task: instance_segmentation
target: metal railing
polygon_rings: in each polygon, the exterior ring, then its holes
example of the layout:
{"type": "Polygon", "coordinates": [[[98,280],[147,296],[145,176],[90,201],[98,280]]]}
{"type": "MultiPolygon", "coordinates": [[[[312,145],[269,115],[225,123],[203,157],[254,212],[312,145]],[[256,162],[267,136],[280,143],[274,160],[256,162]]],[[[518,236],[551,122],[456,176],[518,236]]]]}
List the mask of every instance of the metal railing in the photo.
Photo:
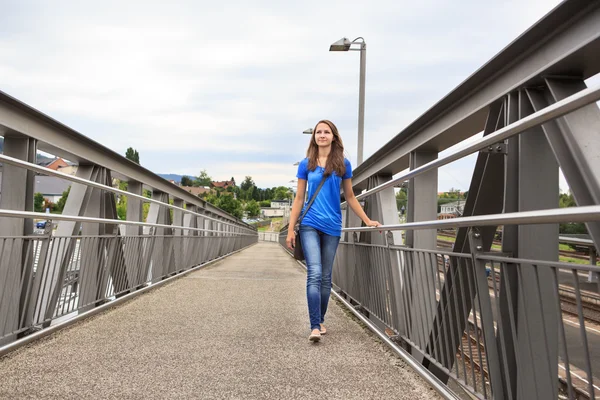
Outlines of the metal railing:
{"type": "MultiPolygon", "coordinates": [[[[334,290],[373,322],[402,348],[416,350],[422,364],[428,367],[432,365],[456,381],[478,398],[521,398],[520,388],[526,385],[514,375],[515,387],[503,385],[503,379],[514,372],[507,369],[509,359],[517,359],[523,351],[537,359],[539,367],[556,377],[558,392],[569,398],[594,398],[600,395],[600,377],[594,376],[593,357],[598,348],[593,350],[588,335],[600,335],[600,297],[597,286],[582,288],[582,280],[588,272],[600,273],[599,266],[515,258],[501,253],[483,253],[479,227],[472,227],[469,234],[474,252],[467,254],[441,250],[417,249],[392,244],[392,231],[455,227],[470,225],[486,226],[495,225],[550,223],[549,217],[556,223],[582,219],[600,221],[600,206],[537,212],[471,217],[383,226],[376,228],[346,228],[342,230],[355,236],[353,242],[341,241],[333,269],[334,290]],[[539,328],[535,333],[529,324],[522,322],[534,317],[552,320],[558,331],[549,332],[539,328]],[[357,233],[364,232],[379,234],[386,239],[384,245],[358,243],[357,233]],[[537,341],[538,335],[552,336],[559,354],[554,364],[546,343],[537,341]],[[527,307],[517,310],[511,302],[500,301],[505,296],[520,296],[527,307]],[[519,344],[509,349],[498,343],[501,337],[519,344]],[[466,283],[455,291],[447,282],[454,280],[466,283]],[[534,282],[530,292],[524,289],[525,275],[534,282]]],[[[279,236],[279,242],[284,248],[288,227],[284,227],[279,236]]]]}
{"type": "MultiPolygon", "coordinates": [[[[20,237],[0,237],[0,265],[3,270],[18,272],[8,265],[23,258],[23,264],[31,267],[23,268],[17,276],[6,276],[0,286],[0,302],[9,309],[0,322],[0,339],[32,332],[49,325],[55,320],[87,310],[115,299],[123,295],[142,288],[248,246],[256,242],[256,235],[212,231],[214,236],[141,235],[137,236],[106,235],[98,236],[54,236],[51,231],[44,235],[20,237]],[[7,321],[15,316],[18,320],[17,328],[11,328],[7,321]],[[57,276],[59,284],[53,284],[57,276]],[[23,305],[19,307],[19,301],[24,301],[23,305]]],[[[205,230],[197,230],[205,235],[212,232],[205,230]]]]}
{"type": "Polygon", "coordinates": [[[278,242],[279,240],[279,232],[258,232],[259,241],[278,242]]]}
{"type": "MultiPolygon", "coordinates": [[[[600,273],[594,253],[600,242],[600,160],[595,149],[600,146],[599,86],[588,88],[585,80],[600,73],[600,2],[565,1],[353,171],[354,191],[370,218],[384,223],[380,228],[364,228],[343,201],[343,230],[333,270],[334,292],[401,354],[418,372],[437,388],[453,379],[468,396],[484,399],[513,399],[600,398],[600,291],[598,283],[587,278],[600,273]],[[462,217],[437,221],[438,169],[476,152],[477,158],[462,217]],[[582,243],[590,249],[590,265],[559,262],[559,223],[584,222],[592,240],[582,243]],[[576,200],[577,207],[558,209],[560,167],[576,200]],[[394,187],[407,181],[407,223],[399,224],[394,187]],[[457,237],[450,250],[437,247],[437,231],[455,227],[457,237]],[[484,136],[439,158],[438,153],[482,131],[484,136]],[[501,247],[491,250],[497,228],[503,227],[501,247]]],[[[285,247],[288,226],[283,228],[278,242],[285,247]]]]}
{"type": "Polygon", "coordinates": [[[0,205],[0,355],[44,331],[49,332],[69,320],[136,293],[258,242],[257,230],[239,219],[212,205],[11,97],[0,91],[0,131],[4,132],[4,154],[0,155],[2,174],[0,205]],[[36,173],[46,175],[71,182],[71,188],[61,215],[32,212],[36,173]],[[35,164],[37,149],[78,162],[77,175],[68,175],[35,164]],[[125,220],[117,218],[117,202],[127,199],[125,220]],[[43,235],[33,230],[35,219],[47,221],[43,235]],[[127,190],[118,189],[115,179],[127,183],[127,190]]]}

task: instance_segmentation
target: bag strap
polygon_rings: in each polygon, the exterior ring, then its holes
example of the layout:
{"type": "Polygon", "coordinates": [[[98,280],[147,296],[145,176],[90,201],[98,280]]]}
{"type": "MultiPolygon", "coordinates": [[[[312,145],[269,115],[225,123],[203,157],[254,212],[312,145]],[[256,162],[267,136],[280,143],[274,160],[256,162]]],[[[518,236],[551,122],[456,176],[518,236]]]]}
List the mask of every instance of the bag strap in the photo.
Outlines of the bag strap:
{"type": "Polygon", "coordinates": [[[307,213],[314,201],[316,197],[324,183],[327,178],[328,177],[324,174],[323,173],[323,177],[320,183],[312,197],[305,210],[295,225],[299,225],[304,217],[307,213]]]}

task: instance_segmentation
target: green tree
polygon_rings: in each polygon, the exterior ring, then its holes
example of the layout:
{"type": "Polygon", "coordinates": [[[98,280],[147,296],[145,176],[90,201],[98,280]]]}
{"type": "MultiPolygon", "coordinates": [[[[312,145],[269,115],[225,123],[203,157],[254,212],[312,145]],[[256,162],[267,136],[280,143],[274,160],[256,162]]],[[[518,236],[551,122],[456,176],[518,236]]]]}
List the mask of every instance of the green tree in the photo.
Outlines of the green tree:
{"type": "Polygon", "coordinates": [[[233,198],[233,196],[228,195],[224,195],[219,198],[218,204],[216,206],[228,213],[238,218],[242,218],[243,214],[241,203],[239,200],[233,198]]]}
{"type": "Polygon", "coordinates": [[[245,211],[247,212],[249,217],[259,216],[260,212],[260,206],[258,202],[254,200],[251,200],[245,204],[245,211]]]}
{"type": "Polygon", "coordinates": [[[290,189],[284,186],[280,186],[276,188],[275,187],[274,200],[283,200],[290,199],[292,195],[292,193],[290,189]]]}
{"type": "Polygon", "coordinates": [[[252,187],[255,187],[255,184],[251,176],[246,176],[245,179],[240,186],[241,190],[242,190],[246,191],[252,187]]]}
{"type": "Polygon", "coordinates": [[[34,194],[34,211],[37,212],[44,212],[44,207],[43,209],[44,204],[44,200],[45,200],[42,194],[38,192],[34,194]]]}
{"type": "Polygon", "coordinates": [[[69,186],[66,191],[63,192],[61,197],[56,204],[56,211],[60,212],[61,214],[64,209],[68,196],[69,195],[71,186],[69,186]]]}
{"type": "MultiPolygon", "coordinates": [[[[559,225],[559,233],[570,234],[586,234],[588,233],[586,225],[583,223],[563,223],[559,225]]],[[[559,193],[559,207],[564,208],[569,207],[573,207],[577,206],[576,202],[572,193],[570,191],[566,193],[559,193]]]]}
{"type": "Polygon", "coordinates": [[[205,169],[203,169],[198,177],[196,177],[193,183],[193,186],[198,187],[210,187],[211,183],[212,183],[212,179],[208,174],[205,169]]]}
{"type": "Polygon", "coordinates": [[[118,219],[122,220],[126,220],[127,206],[127,196],[121,195],[119,197],[118,195],[117,207],[116,205],[117,211],[117,215],[118,219]]]}
{"type": "Polygon", "coordinates": [[[262,201],[261,200],[259,204],[260,206],[261,207],[271,207],[271,200],[263,200],[262,201]]]}
{"type": "Polygon", "coordinates": [[[180,183],[182,187],[183,186],[184,186],[188,187],[193,186],[193,182],[191,178],[187,176],[183,176],[180,183]]]}
{"type": "Polygon", "coordinates": [[[407,205],[407,197],[408,197],[406,188],[401,188],[401,189],[397,194],[396,192],[396,197],[397,207],[399,211],[401,210],[404,205],[405,212],[406,211],[407,205]]]}
{"type": "Polygon", "coordinates": [[[138,164],[140,164],[139,155],[138,151],[134,149],[131,147],[129,147],[126,151],[126,158],[138,164]]]}

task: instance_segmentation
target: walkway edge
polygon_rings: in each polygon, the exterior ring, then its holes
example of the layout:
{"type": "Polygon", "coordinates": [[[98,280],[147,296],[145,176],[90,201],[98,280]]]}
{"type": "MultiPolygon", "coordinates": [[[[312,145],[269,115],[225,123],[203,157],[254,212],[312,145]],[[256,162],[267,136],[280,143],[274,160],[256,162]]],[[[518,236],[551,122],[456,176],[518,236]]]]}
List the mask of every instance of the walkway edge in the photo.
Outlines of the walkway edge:
{"type": "Polygon", "coordinates": [[[0,347],[0,358],[13,351],[32,342],[42,338],[67,327],[75,323],[90,317],[107,309],[128,301],[150,290],[161,286],[164,284],[180,278],[190,273],[198,270],[222,260],[232,255],[242,251],[258,243],[258,241],[238,250],[182,272],[156,283],[150,285],[112,301],[76,316],[68,320],[41,330],[2,347],[0,347]]]}
{"type": "MultiPolygon", "coordinates": [[[[448,400],[462,400],[442,382],[436,377],[421,365],[405,350],[398,346],[393,342],[383,333],[369,320],[365,316],[360,313],[348,302],[334,290],[330,292],[350,311],[358,318],[375,334],[398,356],[404,361],[420,376],[428,383],[443,397],[448,400]]],[[[302,262],[295,260],[300,266],[306,270],[306,266],[302,262]]],[[[289,255],[293,258],[293,256],[284,248],[289,255]]]]}

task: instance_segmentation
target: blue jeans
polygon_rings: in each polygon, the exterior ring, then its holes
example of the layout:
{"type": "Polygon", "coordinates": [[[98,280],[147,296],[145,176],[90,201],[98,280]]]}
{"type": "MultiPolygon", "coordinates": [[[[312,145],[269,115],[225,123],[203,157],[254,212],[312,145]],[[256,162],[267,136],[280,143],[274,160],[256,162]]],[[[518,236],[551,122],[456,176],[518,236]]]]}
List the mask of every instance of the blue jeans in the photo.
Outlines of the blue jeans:
{"type": "Polygon", "coordinates": [[[311,330],[320,328],[320,324],[324,322],[324,317],[326,313],[332,284],[332,269],[336,251],[341,237],[328,235],[313,228],[305,225],[300,225],[300,233],[304,255],[306,260],[307,270],[307,296],[311,330]]]}

